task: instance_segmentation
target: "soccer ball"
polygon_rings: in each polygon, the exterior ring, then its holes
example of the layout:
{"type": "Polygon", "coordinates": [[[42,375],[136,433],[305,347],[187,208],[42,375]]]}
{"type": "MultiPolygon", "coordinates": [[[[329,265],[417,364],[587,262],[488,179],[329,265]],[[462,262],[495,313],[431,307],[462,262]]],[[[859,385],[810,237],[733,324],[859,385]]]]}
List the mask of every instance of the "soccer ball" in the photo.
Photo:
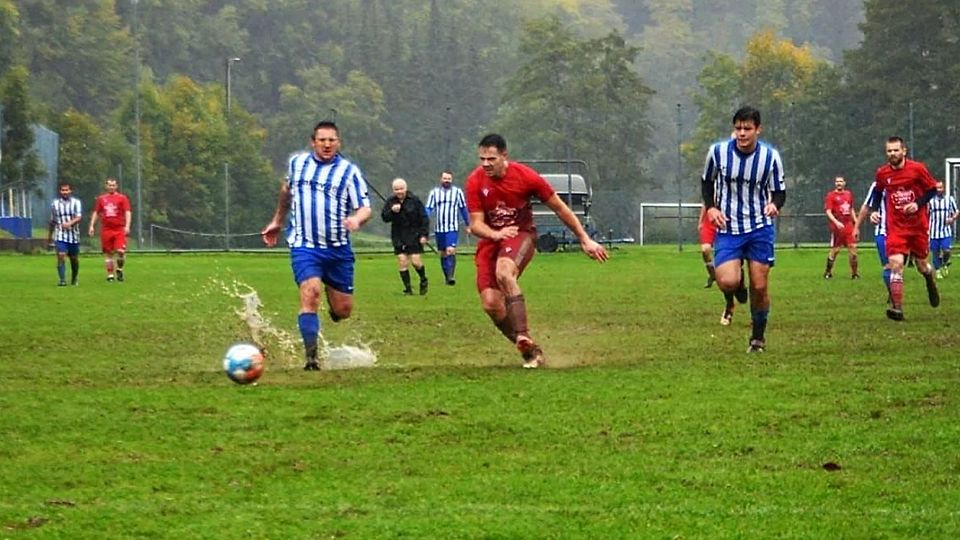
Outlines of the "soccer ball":
{"type": "Polygon", "coordinates": [[[227,350],[223,360],[223,368],[226,374],[230,379],[239,384],[250,384],[259,379],[264,370],[264,357],[260,348],[253,344],[247,343],[238,343],[233,345],[227,350]]]}

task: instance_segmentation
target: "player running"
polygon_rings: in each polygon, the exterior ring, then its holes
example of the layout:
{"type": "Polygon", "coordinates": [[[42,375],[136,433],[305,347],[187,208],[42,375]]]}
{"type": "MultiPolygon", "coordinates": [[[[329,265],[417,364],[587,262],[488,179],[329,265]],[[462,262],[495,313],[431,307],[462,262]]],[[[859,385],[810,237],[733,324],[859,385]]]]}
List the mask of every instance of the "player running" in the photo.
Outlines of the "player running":
{"type": "Polygon", "coordinates": [[[733,125],[736,138],[713,144],[707,154],[705,166],[701,181],[701,189],[708,220],[718,228],[715,249],[716,276],[718,285],[725,293],[732,294],[740,288],[742,278],[741,259],[748,260],[752,330],[747,352],[763,352],[766,346],[765,335],[770,304],[768,289],[768,274],[775,261],[774,252],[775,231],[773,219],[777,216],[786,199],[786,190],[783,168],[779,151],[758,139],[762,129],[760,111],[751,107],[743,107],[733,115],[733,125]]]}
{"type": "Polygon", "coordinates": [[[897,321],[903,321],[903,270],[906,257],[911,254],[915,257],[917,270],[924,276],[930,305],[934,307],[939,306],[940,298],[936,285],[933,268],[926,259],[929,252],[928,219],[926,205],[936,194],[936,181],[923,164],[906,158],[906,148],[902,139],[897,136],[888,137],[885,147],[887,163],[877,169],[875,176],[876,189],[870,205],[873,211],[869,217],[874,225],[880,222],[879,207],[883,201],[887,227],[886,249],[889,258],[891,305],[886,311],[888,318],[897,321]]]}
{"type": "Polygon", "coordinates": [[[601,263],[608,259],[607,250],[589,236],[576,216],[556,193],[550,184],[532,168],[522,164],[508,161],[507,142],[499,134],[488,134],[478,144],[479,165],[469,176],[466,182],[466,199],[470,220],[469,231],[480,239],[477,244],[475,259],[477,275],[476,281],[483,308],[502,334],[514,344],[522,355],[524,368],[537,368],[545,363],[543,351],[530,335],[527,322],[527,310],[524,296],[518,281],[524,270],[532,260],[535,252],[536,234],[530,197],[536,197],[554,212],[557,216],[579,240],[584,253],[601,263]]]}

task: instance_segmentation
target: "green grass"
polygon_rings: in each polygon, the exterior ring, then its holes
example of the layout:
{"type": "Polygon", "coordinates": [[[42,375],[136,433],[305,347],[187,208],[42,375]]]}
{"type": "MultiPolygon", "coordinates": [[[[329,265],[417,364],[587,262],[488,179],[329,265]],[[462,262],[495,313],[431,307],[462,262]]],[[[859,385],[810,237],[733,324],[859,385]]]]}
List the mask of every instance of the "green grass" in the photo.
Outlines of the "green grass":
{"type": "Polygon", "coordinates": [[[222,291],[237,281],[256,289],[271,325],[289,336],[296,336],[297,295],[285,254],[130,255],[127,283],[106,284],[99,256],[83,257],[80,287],[57,288],[53,256],[1,256],[0,359],[0,538],[954,538],[960,530],[960,389],[959,274],[940,282],[944,304],[931,310],[917,272],[906,273],[906,323],[885,320],[884,291],[873,252],[861,254],[862,281],[847,280],[842,257],[832,282],[820,278],[825,250],[780,250],[771,278],[772,306],[767,353],[747,356],[748,308],[739,306],[731,328],[718,325],[723,300],[715,289],[701,289],[705,274],[695,249],[627,247],[601,266],[578,254],[539,255],[522,280],[534,336],[543,343],[552,369],[528,371],[479,308],[470,256],[459,257],[457,287],[442,286],[436,256],[425,257],[433,285],[427,297],[403,297],[393,256],[359,255],[354,318],[335,325],[324,316],[324,335],[333,344],[369,344],[379,356],[379,368],[302,373],[299,357],[268,341],[269,369],[256,387],[235,386],[219,371],[219,359],[229,343],[250,337],[236,312],[241,302],[222,291]]]}

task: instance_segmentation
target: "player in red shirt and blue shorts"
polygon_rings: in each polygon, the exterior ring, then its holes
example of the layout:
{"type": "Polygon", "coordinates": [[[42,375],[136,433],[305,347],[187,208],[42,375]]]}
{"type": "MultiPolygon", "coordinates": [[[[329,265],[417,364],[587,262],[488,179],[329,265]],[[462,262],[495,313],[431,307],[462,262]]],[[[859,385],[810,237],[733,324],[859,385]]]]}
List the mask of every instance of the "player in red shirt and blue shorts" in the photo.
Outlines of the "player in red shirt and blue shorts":
{"type": "Polygon", "coordinates": [[[475,256],[477,287],[484,310],[504,336],[512,342],[521,353],[524,368],[537,368],[545,363],[543,352],[529,333],[525,300],[517,280],[534,256],[537,237],[530,197],[536,197],[552,210],[579,240],[584,253],[599,262],[604,262],[608,257],[606,250],[589,236],[576,216],[555,192],[548,182],[530,167],[516,162],[509,162],[505,138],[497,134],[488,134],[478,144],[479,165],[468,177],[465,188],[471,233],[479,238],[475,256]]]}
{"type": "Polygon", "coordinates": [[[94,233],[98,217],[101,221],[101,249],[105,256],[105,265],[108,282],[119,281],[124,281],[124,269],[126,245],[126,239],[130,232],[132,211],[128,197],[118,191],[118,181],[113,178],[107,178],[105,182],[106,193],[99,195],[96,200],[88,232],[91,237],[94,233]]]}
{"type": "Polygon", "coordinates": [[[875,177],[876,186],[871,204],[871,222],[877,224],[880,220],[879,210],[881,202],[885,205],[884,212],[887,228],[886,248],[890,269],[890,292],[892,304],[887,310],[888,319],[903,321],[903,269],[906,256],[913,254],[918,271],[925,277],[929,303],[933,307],[939,306],[940,298],[936,285],[933,266],[926,260],[929,253],[927,202],[936,195],[936,181],[923,164],[906,158],[906,148],[901,137],[894,136],[887,139],[885,146],[887,163],[877,169],[875,177]]]}
{"type": "Polygon", "coordinates": [[[828,221],[828,226],[831,233],[831,244],[824,274],[825,279],[832,279],[832,271],[837,254],[842,247],[847,247],[852,279],[859,279],[857,251],[857,231],[859,226],[854,210],[854,201],[852,193],[845,188],[846,182],[844,176],[836,176],[834,180],[835,188],[826,195],[824,201],[824,208],[828,221]]]}

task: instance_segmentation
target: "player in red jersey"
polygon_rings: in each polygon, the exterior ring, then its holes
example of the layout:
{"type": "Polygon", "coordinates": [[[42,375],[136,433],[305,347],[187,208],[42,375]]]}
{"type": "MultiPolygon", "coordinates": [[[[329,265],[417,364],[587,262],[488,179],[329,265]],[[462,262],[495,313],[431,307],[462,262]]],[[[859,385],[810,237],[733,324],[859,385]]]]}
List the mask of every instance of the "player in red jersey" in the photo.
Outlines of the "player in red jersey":
{"type": "Polygon", "coordinates": [[[903,321],[903,269],[906,256],[913,255],[919,272],[924,276],[930,305],[936,308],[940,302],[933,269],[926,259],[929,252],[927,202],[936,195],[936,181],[923,164],[906,158],[906,148],[902,138],[895,136],[888,138],[885,147],[887,163],[876,170],[876,187],[871,204],[871,223],[878,224],[880,220],[879,207],[883,201],[887,228],[886,246],[890,268],[890,290],[892,306],[887,309],[887,315],[891,320],[903,321]]]}
{"type": "MultiPolygon", "coordinates": [[[[716,276],[712,253],[717,233],[716,227],[707,217],[706,208],[701,204],[698,226],[698,233],[701,246],[701,253],[708,275],[704,288],[710,288],[716,280],[716,276]]],[[[733,294],[722,291],[725,299],[725,306],[720,319],[720,324],[727,327],[731,324],[735,309],[734,297],[741,303],[745,303],[748,299],[748,292],[741,277],[740,287],[733,294]]]]}
{"type": "Polygon", "coordinates": [[[710,288],[716,280],[715,268],[713,260],[712,251],[716,236],[716,226],[706,218],[706,208],[701,204],[698,224],[698,233],[701,246],[701,254],[708,276],[704,288],[710,288]]]}
{"type": "Polygon", "coordinates": [[[99,195],[96,199],[88,233],[93,236],[98,217],[101,221],[101,247],[105,257],[105,264],[108,282],[124,280],[124,269],[126,245],[126,238],[130,232],[132,211],[128,197],[118,191],[118,181],[113,178],[107,178],[105,182],[106,193],[99,195]]]}
{"type": "Polygon", "coordinates": [[[533,258],[537,238],[530,198],[535,196],[554,212],[579,240],[583,251],[590,257],[600,262],[607,260],[608,255],[603,246],[591,239],[575,215],[556,193],[547,181],[531,168],[522,164],[508,161],[506,140],[498,134],[488,134],[478,144],[479,165],[469,176],[465,185],[467,207],[469,212],[471,233],[479,238],[476,250],[477,287],[484,310],[507,339],[516,345],[523,358],[525,368],[537,368],[545,363],[543,352],[529,334],[525,301],[517,280],[533,258]]]}
{"type": "Polygon", "coordinates": [[[834,181],[835,188],[826,194],[824,201],[824,210],[826,214],[831,235],[831,244],[824,274],[825,279],[832,279],[832,271],[836,256],[842,247],[847,247],[852,279],[859,279],[857,252],[857,232],[859,224],[854,209],[854,201],[852,193],[845,188],[847,182],[843,176],[835,176],[834,181]]]}

